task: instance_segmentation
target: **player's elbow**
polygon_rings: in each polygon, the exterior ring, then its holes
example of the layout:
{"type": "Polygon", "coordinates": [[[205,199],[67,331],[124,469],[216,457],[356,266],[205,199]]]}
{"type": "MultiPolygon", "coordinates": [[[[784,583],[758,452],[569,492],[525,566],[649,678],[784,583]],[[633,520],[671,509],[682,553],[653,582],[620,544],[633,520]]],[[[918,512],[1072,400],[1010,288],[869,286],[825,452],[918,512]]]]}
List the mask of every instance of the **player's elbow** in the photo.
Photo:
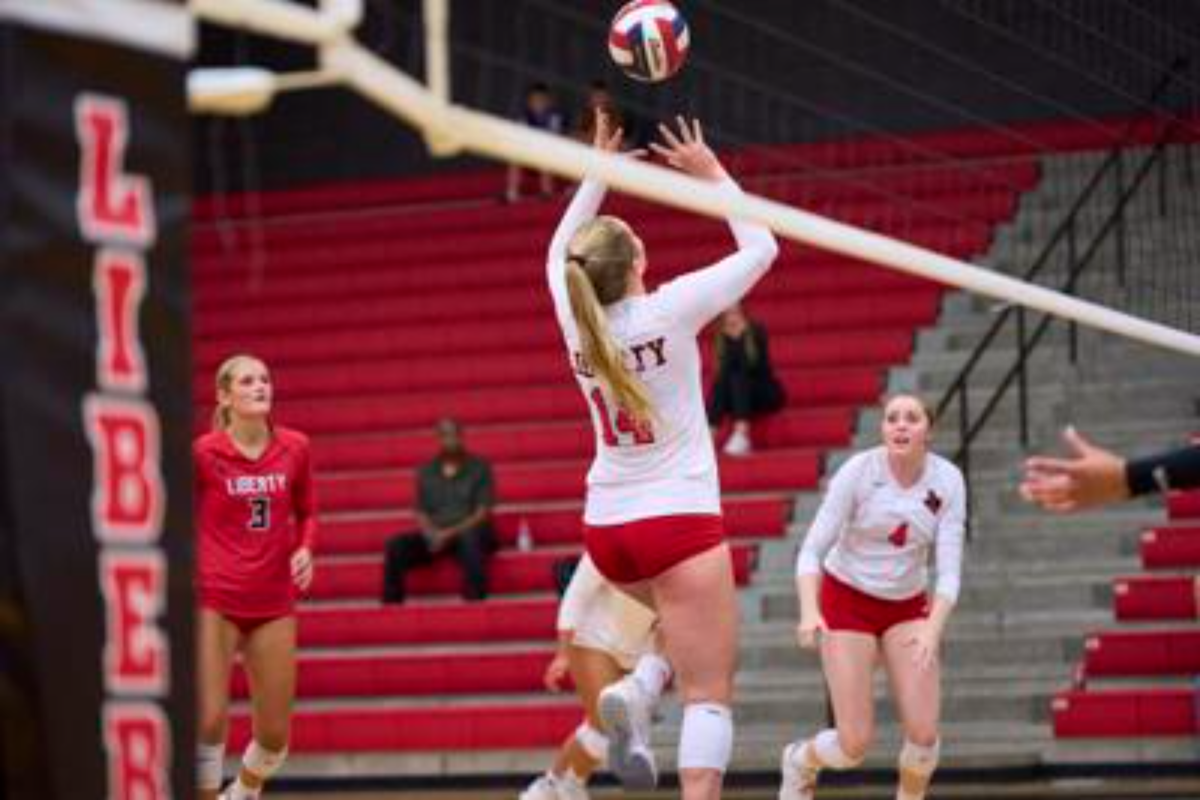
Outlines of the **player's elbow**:
{"type": "Polygon", "coordinates": [[[768,235],[761,244],[756,246],[756,254],[758,262],[764,270],[769,268],[777,258],[779,253],[779,246],[777,240],[772,236],[768,235]]]}

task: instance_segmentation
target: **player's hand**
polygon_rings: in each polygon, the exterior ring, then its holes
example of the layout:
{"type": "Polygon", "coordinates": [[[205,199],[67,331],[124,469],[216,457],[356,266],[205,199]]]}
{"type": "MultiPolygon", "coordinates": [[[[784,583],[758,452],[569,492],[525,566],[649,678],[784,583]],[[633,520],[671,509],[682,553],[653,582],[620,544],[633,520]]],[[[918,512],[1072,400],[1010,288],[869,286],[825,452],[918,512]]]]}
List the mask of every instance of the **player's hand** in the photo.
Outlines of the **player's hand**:
{"type": "Polygon", "coordinates": [[[693,119],[690,124],[680,116],[676,118],[677,129],[673,131],[670,126],[660,123],[658,127],[665,145],[655,142],[650,144],[650,148],[668,164],[692,176],[709,180],[719,180],[727,177],[727,173],[713,152],[705,142],[702,129],[698,120],[693,119]]]}
{"type": "Polygon", "coordinates": [[[291,573],[294,584],[303,592],[307,591],[312,582],[314,571],[314,561],[311,551],[306,547],[300,547],[293,554],[291,558],[291,573]]]}
{"type": "Polygon", "coordinates": [[[560,692],[565,688],[564,683],[569,674],[569,665],[566,653],[558,651],[546,668],[543,678],[543,683],[550,692],[560,692]]]}
{"type": "Polygon", "coordinates": [[[822,635],[829,630],[823,616],[819,613],[807,615],[803,615],[796,629],[797,640],[800,647],[807,650],[816,650],[819,646],[822,635]]]}
{"type": "Polygon", "coordinates": [[[597,109],[595,113],[596,117],[593,144],[596,149],[609,153],[615,153],[620,152],[624,138],[624,130],[619,127],[613,129],[611,119],[606,111],[597,109]]]}
{"type": "Polygon", "coordinates": [[[1068,458],[1034,457],[1026,461],[1024,478],[1019,488],[1023,498],[1050,511],[1064,513],[1123,500],[1129,496],[1124,460],[1115,454],[1095,446],[1069,426],[1064,432],[1063,439],[1072,456],[1068,458]]]}
{"type": "Polygon", "coordinates": [[[922,620],[912,626],[911,632],[903,642],[904,646],[911,648],[911,655],[913,662],[919,669],[926,670],[931,668],[937,663],[941,636],[935,625],[926,620],[922,620]]]}
{"type": "Polygon", "coordinates": [[[451,527],[435,530],[430,541],[430,548],[432,552],[437,553],[442,551],[452,545],[459,535],[459,531],[451,527]]]}

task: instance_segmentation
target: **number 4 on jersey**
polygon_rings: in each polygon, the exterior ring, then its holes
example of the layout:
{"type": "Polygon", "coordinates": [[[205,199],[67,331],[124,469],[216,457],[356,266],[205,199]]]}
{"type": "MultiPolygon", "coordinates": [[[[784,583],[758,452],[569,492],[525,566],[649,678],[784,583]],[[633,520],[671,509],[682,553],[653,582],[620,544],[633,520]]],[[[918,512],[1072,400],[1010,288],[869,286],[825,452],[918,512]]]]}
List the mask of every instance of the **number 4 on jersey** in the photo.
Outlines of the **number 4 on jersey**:
{"type": "Polygon", "coordinates": [[[612,447],[628,444],[640,445],[653,443],[655,439],[653,430],[649,423],[636,421],[632,415],[624,408],[618,408],[614,419],[601,389],[597,387],[592,390],[590,397],[596,408],[601,424],[603,438],[606,445],[612,447]],[[632,435],[632,441],[621,442],[620,434],[632,435]]]}

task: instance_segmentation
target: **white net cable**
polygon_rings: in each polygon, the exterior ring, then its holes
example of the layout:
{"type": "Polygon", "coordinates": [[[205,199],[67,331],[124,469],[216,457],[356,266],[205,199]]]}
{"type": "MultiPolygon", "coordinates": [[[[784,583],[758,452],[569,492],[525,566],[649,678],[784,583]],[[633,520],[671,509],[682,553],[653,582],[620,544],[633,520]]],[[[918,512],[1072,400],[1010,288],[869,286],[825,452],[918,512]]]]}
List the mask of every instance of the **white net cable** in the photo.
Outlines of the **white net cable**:
{"type": "MultiPolygon", "coordinates": [[[[325,0],[321,12],[293,5],[282,15],[279,0],[192,0],[196,15],[219,24],[240,26],[279,37],[321,46],[321,64],[346,85],[421,132],[440,155],[464,150],[504,162],[525,165],[576,180],[591,176],[627,193],[716,218],[735,217],[767,225],[779,235],[795,241],[957,287],[1170,350],[1200,357],[1200,337],[985,269],[939,253],[757,196],[728,197],[711,185],[660,166],[598,152],[590,147],[449,102],[448,75],[438,79],[438,94],[358,44],[349,34],[347,20],[352,18],[347,0],[325,0]]],[[[447,0],[426,0],[426,12],[440,15],[438,24],[427,27],[426,35],[443,40],[427,42],[427,48],[444,52],[449,6],[447,0]]]]}

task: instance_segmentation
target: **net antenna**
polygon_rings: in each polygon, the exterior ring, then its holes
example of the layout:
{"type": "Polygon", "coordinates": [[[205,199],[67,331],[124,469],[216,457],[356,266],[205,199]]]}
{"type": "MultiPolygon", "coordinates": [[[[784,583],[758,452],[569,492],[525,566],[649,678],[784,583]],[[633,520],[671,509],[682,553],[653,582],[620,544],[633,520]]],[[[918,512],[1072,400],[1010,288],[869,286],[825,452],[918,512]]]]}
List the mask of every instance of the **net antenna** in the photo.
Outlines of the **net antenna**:
{"type": "Polygon", "coordinates": [[[267,107],[275,93],[311,85],[345,85],[421,132],[433,154],[443,156],[465,152],[554,173],[574,181],[593,176],[616,189],[671,206],[722,219],[733,217],[764,224],[779,235],[804,244],[952,286],[1173,351],[1200,357],[1200,337],[1192,334],[988,270],[911,244],[754,195],[729,196],[708,183],[660,166],[600,152],[583,144],[454,104],[451,95],[449,43],[449,0],[424,0],[426,66],[430,84],[426,86],[361,46],[352,35],[362,18],[362,0],[322,0],[316,10],[281,0],[191,0],[190,8],[200,20],[315,46],[320,52],[318,71],[285,75],[255,69],[252,76],[219,69],[195,70],[189,81],[189,102],[194,111],[213,113],[253,113],[267,107]]]}

